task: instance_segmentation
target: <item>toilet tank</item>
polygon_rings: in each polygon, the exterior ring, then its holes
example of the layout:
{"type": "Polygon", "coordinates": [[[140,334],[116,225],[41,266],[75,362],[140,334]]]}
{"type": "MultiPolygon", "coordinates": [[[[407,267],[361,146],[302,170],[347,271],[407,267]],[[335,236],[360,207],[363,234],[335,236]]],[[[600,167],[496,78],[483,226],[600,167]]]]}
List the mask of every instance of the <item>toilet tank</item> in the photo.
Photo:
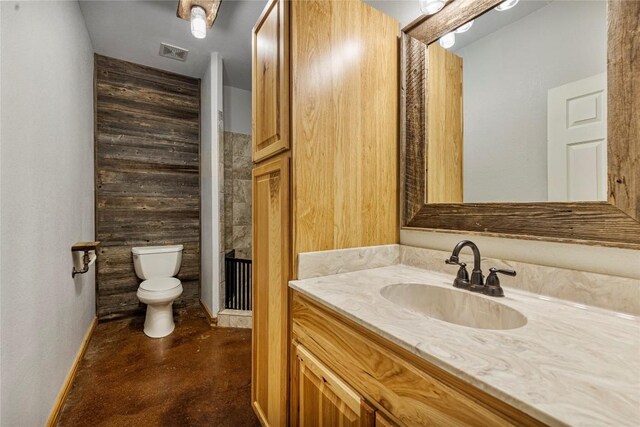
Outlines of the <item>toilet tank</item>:
{"type": "Polygon", "coordinates": [[[136,247],[132,248],[134,267],[137,276],[141,279],[145,280],[155,278],[166,278],[175,276],[179,271],[182,257],[183,245],[173,245],[169,246],[158,246],[136,247]]]}

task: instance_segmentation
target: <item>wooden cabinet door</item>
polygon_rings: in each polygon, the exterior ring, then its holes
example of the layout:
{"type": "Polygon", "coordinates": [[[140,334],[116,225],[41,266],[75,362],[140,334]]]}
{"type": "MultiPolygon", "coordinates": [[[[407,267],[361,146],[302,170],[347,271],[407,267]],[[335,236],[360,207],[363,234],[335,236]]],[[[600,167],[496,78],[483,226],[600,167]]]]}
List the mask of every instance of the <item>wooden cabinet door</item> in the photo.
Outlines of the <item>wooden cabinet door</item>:
{"type": "Polygon", "coordinates": [[[375,423],[375,411],[352,389],[334,374],[325,367],[302,346],[297,346],[295,350],[294,368],[292,374],[291,398],[292,414],[291,426],[308,427],[316,427],[335,426],[346,427],[369,426],[373,427],[375,423]]]}
{"type": "Polygon", "coordinates": [[[267,5],[253,30],[252,39],[253,50],[252,61],[252,125],[253,159],[256,163],[289,148],[289,27],[289,1],[281,0],[270,0],[267,5]]]}
{"type": "Polygon", "coordinates": [[[397,82],[398,22],[360,1],[303,0],[291,2],[291,129],[295,191],[293,210],[295,214],[294,254],[306,252],[398,243],[398,189],[397,182],[398,144],[397,135],[398,87],[397,82]]]}
{"type": "Polygon", "coordinates": [[[290,269],[289,232],[289,157],[283,156],[253,169],[253,300],[252,397],[252,405],[263,425],[276,427],[285,426],[287,422],[287,376],[288,360],[287,356],[288,284],[290,269]]]}

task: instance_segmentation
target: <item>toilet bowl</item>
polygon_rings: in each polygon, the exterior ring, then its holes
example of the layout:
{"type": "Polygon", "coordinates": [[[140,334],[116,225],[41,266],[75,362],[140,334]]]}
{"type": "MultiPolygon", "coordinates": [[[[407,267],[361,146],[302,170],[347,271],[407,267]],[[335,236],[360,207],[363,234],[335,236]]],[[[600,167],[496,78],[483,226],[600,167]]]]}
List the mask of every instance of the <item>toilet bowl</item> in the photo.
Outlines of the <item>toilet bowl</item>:
{"type": "Polygon", "coordinates": [[[148,336],[154,338],[160,338],[171,334],[175,327],[172,308],[173,301],[181,295],[183,290],[180,280],[174,277],[180,269],[183,247],[182,245],[138,247],[132,248],[135,273],[142,281],[137,292],[138,299],[147,306],[144,328],[144,333],[148,336]]]}

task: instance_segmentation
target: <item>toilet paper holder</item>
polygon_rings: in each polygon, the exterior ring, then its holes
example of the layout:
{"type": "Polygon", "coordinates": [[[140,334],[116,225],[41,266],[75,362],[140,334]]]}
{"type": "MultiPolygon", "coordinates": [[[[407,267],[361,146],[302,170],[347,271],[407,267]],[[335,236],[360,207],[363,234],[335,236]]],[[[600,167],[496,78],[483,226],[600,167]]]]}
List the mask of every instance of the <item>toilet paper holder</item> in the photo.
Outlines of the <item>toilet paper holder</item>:
{"type": "Polygon", "coordinates": [[[72,272],[72,278],[75,278],[76,275],[85,273],[89,270],[89,266],[93,263],[97,254],[97,249],[101,243],[97,241],[91,242],[79,242],[75,243],[72,247],[72,254],[75,252],[84,252],[82,259],[82,268],[78,270],[74,264],[72,272]],[[94,258],[92,260],[90,255],[93,250],[94,254],[94,258]]]}

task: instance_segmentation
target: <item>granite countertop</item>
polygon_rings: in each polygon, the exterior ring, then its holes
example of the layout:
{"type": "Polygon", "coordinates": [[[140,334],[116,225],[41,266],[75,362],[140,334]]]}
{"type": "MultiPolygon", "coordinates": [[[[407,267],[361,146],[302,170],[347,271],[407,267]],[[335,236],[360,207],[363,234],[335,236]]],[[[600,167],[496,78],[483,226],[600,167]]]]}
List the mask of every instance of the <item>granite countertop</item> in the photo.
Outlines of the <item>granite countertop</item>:
{"type": "Polygon", "coordinates": [[[527,324],[517,329],[503,330],[476,329],[445,322],[404,309],[382,297],[379,290],[390,284],[407,283],[429,284],[453,289],[451,285],[454,276],[399,264],[290,282],[290,287],[438,366],[450,373],[546,423],[553,425],[608,425],[623,426],[640,424],[640,318],[505,287],[505,298],[491,298],[519,311],[527,317],[527,324]]]}

